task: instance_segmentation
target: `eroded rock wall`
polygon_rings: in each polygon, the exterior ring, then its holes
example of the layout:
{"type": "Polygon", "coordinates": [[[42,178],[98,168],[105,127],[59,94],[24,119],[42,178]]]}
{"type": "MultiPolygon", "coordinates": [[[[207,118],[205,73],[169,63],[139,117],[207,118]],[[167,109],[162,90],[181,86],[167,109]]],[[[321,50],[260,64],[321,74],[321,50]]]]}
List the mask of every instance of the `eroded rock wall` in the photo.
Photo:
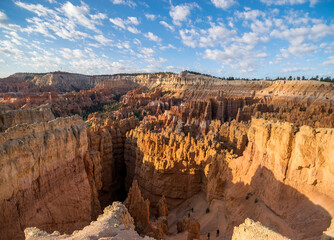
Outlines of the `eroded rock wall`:
{"type": "Polygon", "coordinates": [[[125,143],[125,136],[127,131],[136,127],[138,123],[138,119],[134,118],[130,118],[124,119],[118,122],[114,122],[107,118],[102,124],[93,124],[88,130],[89,149],[95,151],[100,155],[102,170],[102,187],[99,193],[99,198],[102,208],[117,200],[125,200],[127,190],[126,192],[124,182],[125,184],[126,171],[124,159],[125,143]]]}
{"type": "Polygon", "coordinates": [[[282,123],[253,118],[250,124],[235,122],[222,124],[216,121],[211,124],[210,131],[202,138],[192,138],[189,131],[187,135],[177,127],[161,129],[162,122],[151,122],[141,125],[128,133],[125,148],[125,160],[127,167],[128,180],[136,179],[143,195],[150,200],[152,209],[156,206],[159,198],[164,195],[171,209],[200,191],[204,191],[209,202],[214,199],[220,199],[226,202],[226,216],[228,223],[223,231],[232,236],[233,227],[240,224],[248,217],[261,222],[266,226],[275,228],[278,232],[293,239],[315,239],[320,237],[323,231],[328,228],[333,214],[333,179],[332,166],[333,156],[333,129],[316,129],[306,126],[300,128],[290,123],[282,123]]]}
{"type": "Polygon", "coordinates": [[[26,240],[70,240],[75,239],[79,240],[94,239],[129,239],[138,240],[142,239],[149,240],[153,240],[153,238],[147,237],[143,237],[139,236],[135,229],[134,225],[134,221],[127,209],[124,205],[119,202],[114,202],[113,204],[105,208],[102,215],[98,216],[97,221],[90,222],[92,223],[81,230],[76,231],[71,235],[63,235],[58,231],[50,234],[37,228],[28,228],[24,230],[25,234],[26,240]]]}
{"type": "Polygon", "coordinates": [[[4,111],[0,112],[0,132],[5,130],[11,127],[13,127],[19,124],[26,123],[35,123],[49,121],[54,119],[55,118],[53,114],[50,110],[51,109],[41,109],[39,110],[16,110],[4,111]]]}
{"type": "Polygon", "coordinates": [[[99,187],[99,156],[88,152],[88,142],[85,123],[77,116],[66,118],[60,118],[46,122],[18,125],[0,134],[0,167],[2,172],[0,182],[0,233],[1,239],[24,239],[23,231],[26,227],[35,226],[48,231],[58,230],[62,232],[71,232],[88,224],[93,216],[101,211],[97,197],[97,191],[99,187]],[[93,173],[87,175],[85,168],[93,173]]]}

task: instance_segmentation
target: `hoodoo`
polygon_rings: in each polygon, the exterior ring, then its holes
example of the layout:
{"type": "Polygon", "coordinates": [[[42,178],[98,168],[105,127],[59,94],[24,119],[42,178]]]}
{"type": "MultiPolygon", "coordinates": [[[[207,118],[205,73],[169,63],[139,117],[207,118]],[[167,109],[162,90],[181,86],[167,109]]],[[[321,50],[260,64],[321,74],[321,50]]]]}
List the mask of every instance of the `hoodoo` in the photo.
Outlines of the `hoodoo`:
{"type": "Polygon", "coordinates": [[[91,76],[63,73],[40,75],[29,74],[29,78],[21,74],[12,76],[22,85],[25,79],[32,79],[30,91],[23,87],[17,87],[17,92],[1,91],[0,100],[0,239],[173,239],[240,239],[292,239],[297,240],[330,239],[334,237],[332,233],[334,209],[334,87],[332,83],[312,81],[266,81],[224,80],[212,77],[185,72],[180,74],[167,73],[107,76],[91,76]],[[40,87],[52,87],[52,91],[45,92],[40,87]],[[68,93],[74,87],[79,89],[68,93]],[[75,84],[68,85],[73,80],[75,84]]]}

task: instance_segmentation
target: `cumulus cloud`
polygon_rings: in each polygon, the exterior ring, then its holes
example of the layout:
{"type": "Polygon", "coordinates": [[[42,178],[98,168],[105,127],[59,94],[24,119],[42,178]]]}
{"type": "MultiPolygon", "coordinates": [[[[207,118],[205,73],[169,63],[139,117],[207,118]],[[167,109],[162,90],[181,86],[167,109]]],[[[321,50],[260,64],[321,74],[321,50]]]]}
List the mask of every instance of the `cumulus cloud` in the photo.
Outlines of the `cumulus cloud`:
{"type": "Polygon", "coordinates": [[[242,19],[255,21],[257,19],[260,17],[265,17],[265,13],[262,11],[258,10],[246,9],[245,11],[241,12],[237,11],[235,14],[237,17],[242,19]]]}
{"type": "Polygon", "coordinates": [[[145,17],[150,20],[153,21],[155,20],[157,16],[153,14],[145,14],[145,17]]]}
{"type": "Polygon", "coordinates": [[[162,21],[158,22],[166,28],[172,31],[174,31],[174,27],[170,25],[166,22],[164,21],[162,21]]]}
{"type": "Polygon", "coordinates": [[[5,12],[0,11],[0,28],[4,28],[10,30],[19,30],[20,28],[21,27],[15,24],[10,24],[6,21],[8,21],[8,17],[5,12]]]}
{"type": "Polygon", "coordinates": [[[78,58],[78,59],[86,57],[85,53],[80,49],[75,49],[63,48],[60,52],[63,57],[67,59],[78,58]]]}
{"type": "Polygon", "coordinates": [[[158,42],[162,40],[162,39],[157,36],[151,32],[147,32],[149,33],[144,34],[145,37],[152,41],[154,41],[158,42]]]}
{"type": "Polygon", "coordinates": [[[299,72],[314,71],[315,69],[316,68],[304,67],[306,68],[294,67],[292,68],[286,68],[282,69],[282,73],[292,73],[299,72]]]}
{"type": "Polygon", "coordinates": [[[236,31],[227,29],[223,24],[215,25],[217,24],[211,24],[211,27],[207,29],[198,29],[200,30],[190,29],[180,30],[180,34],[182,41],[184,44],[193,48],[198,47],[213,47],[219,45],[223,45],[226,43],[231,41],[233,36],[236,34],[236,31]]]}
{"type": "Polygon", "coordinates": [[[132,33],[137,34],[141,32],[134,26],[140,25],[138,24],[140,23],[139,20],[135,17],[129,17],[126,19],[122,19],[118,17],[116,18],[111,18],[109,19],[113,24],[122,29],[125,29],[131,32],[132,33]]]}
{"type": "Polygon", "coordinates": [[[40,17],[42,16],[55,15],[56,12],[55,11],[43,6],[44,5],[38,4],[29,4],[18,1],[16,1],[15,4],[20,7],[32,12],[36,14],[40,17]]]}
{"type": "Polygon", "coordinates": [[[220,8],[225,10],[229,8],[235,4],[236,4],[236,1],[234,0],[211,0],[211,1],[214,5],[215,7],[220,8]]]}
{"type": "Polygon", "coordinates": [[[254,51],[253,47],[248,45],[240,44],[233,44],[222,49],[224,50],[216,49],[206,49],[203,57],[212,60],[220,62],[224,65],[230,65],[233,69],[237,69],[244,73],[247,73],[255,71],[257,67],[257,62],[263,58],[267,57],[267,53],[259,52],[254,51]]]}
{"type": "Polygon", "coordinates": [[[82,26],[87,27],[87,28],[92,30],[96,30],[96,23],[87,17],[90,11],[88,5],[83,2],[80,2],[83,4],[80,6],[75,6],[71,3],[70,2],[66,2],[61,8],[64,12],[65,14],[68,18],[82,26]]]}
{"type": "Polygon", "coordinates": [[[168,46],[160,46],[159,48],[160,50],[171,49],[176,49],[176,47],[171,44],[166,45],[168,46]]]}
{"type": "Polygon", "coordinates": [[[331,65],[334,65],[334,56],[329,56],[327,61],[325,61],[321,64],[325,66],[331,65]]]}
{"type": "Polygon", "coordinates": [[[65,39],[72,41],[89,37],[87,33],[77,30],[78,25],[98,33],[102,33],[97,27],[98,25],[102,25],[102,20],[107,18],[106,14],[101,13],[91,14],[90,9],[88,5],[81,1],[81,5],[76,6],[69,2],[64,3],[61,7],[54,10],[48,8],[39,4],[29,4],[18,1],[14,3],[18,6],[34,13],[38,16],[26,19],[28,24],[27,27],[20,29],[24,32],[31,33],[37,33],[56,40],[56,36],[65,39]]]}
{"type": "Polygon", "coordinates": [[[7,40],[0,40],[0,53],[2,56],[6,56],[10,58],[17,59],[23,59],[26,55],[23,51],[19,49],[19,48],[16,44],[11,41],[7,40]]]}
{"type": "Polygon", "coordinates": [[[307,2],[310,2],[310,6],[314,6],[318,1],[319,0],[259,0],[263,3],[267,5],[292,5],[303,4],[307,2]]]}
{"type": "Polygon", "coordinates": [[[199,6],[195,3],[185,3],[187,4],[182,4],[174,6],[171,6],[169,13],[173,20],[173,23],[176,25],[181,26],[181,23],[185,21],[187,21],[192,9],[199,6]]]}
{"type": "Polygon", "coordinates": [[[111,0],[112,3],[116,5],[126,5],[130,7],[135,7],[136,5],[137,4],[130,0],[111,0]]]}
{"type": "Polygon", "coordinates": [[[197,46],[197,38],[199,37],[199,33],[197,33],[195,29],[184,29],[186,30],[181,30],[179,31],[183,44],[185,44],[187,46],[194,48],[197,46]]]}
{"type": "Polygon", "coordinates": [[[104,46],[112,44],[113,42],[112,40],[105,37],[101,34],[100,35],[96,35],[95,34],[94,39],[102,45],[104,46]]]}

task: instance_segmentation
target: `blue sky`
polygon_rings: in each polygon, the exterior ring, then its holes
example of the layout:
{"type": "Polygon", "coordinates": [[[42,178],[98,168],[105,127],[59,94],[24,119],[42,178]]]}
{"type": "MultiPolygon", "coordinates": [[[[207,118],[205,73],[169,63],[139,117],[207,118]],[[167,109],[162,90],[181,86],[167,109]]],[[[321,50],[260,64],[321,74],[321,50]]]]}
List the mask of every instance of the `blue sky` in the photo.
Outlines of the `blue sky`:
{"type": "Polygon", "coordinates": [[[199,1],[163,0],[140,1],[132,0],[100,0],[88,1],[72,0],[68,1],[58,0],[0,0],[0,77],[4,77],[16,72],[46,72],[59,70],[87,74],[111,74],[123,72],[148,72],[167,71],[178,72],[186,69],[220,76],[251,77],[261,78],[281,76],[334,76],[334,0],[203,0],[199,1]]]}

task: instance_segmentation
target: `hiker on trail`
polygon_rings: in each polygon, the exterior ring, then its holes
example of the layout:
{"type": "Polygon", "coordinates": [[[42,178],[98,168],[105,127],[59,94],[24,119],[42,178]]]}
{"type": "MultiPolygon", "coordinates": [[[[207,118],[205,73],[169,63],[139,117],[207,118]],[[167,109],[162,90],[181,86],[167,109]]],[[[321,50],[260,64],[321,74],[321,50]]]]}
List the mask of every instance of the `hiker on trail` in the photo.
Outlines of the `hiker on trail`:
{"type": "Polygon", "coordinates": [[[208,233],[208,234],[207,237],[208,235],[208,240],[210,240],[210,233],[208,233]]]}
{"type": "Polygon", "coordinates": [[[217,229],[216,237],[220,236],[219,235],[219,229],[217,229]]]}
{"type": "Polygon", "coordinates": [[[194,212],[194,210],[195,209],[191,208],[191,211],[194,212]]]}

